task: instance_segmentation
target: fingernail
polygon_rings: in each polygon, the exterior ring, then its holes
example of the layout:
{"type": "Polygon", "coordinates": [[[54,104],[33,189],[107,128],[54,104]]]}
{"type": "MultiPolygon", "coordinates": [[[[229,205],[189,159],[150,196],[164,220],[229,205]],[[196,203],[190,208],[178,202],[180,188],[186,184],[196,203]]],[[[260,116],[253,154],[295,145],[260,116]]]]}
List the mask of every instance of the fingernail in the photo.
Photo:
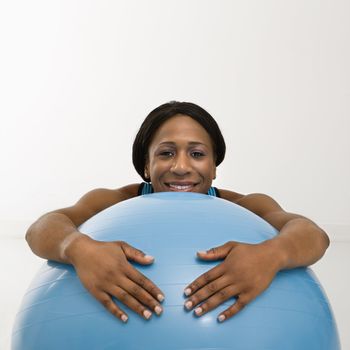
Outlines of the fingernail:
{"type": "Polygon", "coordinates": [[[128,318],[126,315],[122,315],[121,318],[121,319],[125,324],[127,322],[128,318]]]}
{"type": "Polygon", "coordinates": [[[154,309],[154,310],[158,316],[159,315],[162,313],[162,308],[161,307],[157,305],[154,309]]]}
{"type": "Polygon", "coordinates": [[[149,319],[150,318],[152,314],[149,310],[145,310],[143,313],[144,317],[147,319],[149,319]]]}
{"type": "Polygon", "coordinates": [[[158,294],[157,297],[158,301],[163,302],[165,298],[162,294],[158,294]]]}
{"type": "Polygon", "coordinates": [[[201,254],[207,254],[207,252],[205,251],[199,251],[196,253],[201,254]]]}
{"type": "Polygon", "coordinates": [[[154,260],[154,257],[149,255],[145,255],[144,258],[148,260],[154,260]]]}
{"type": "Polygon", "coordinates": [[[187,301],[185,304],[186,309],[190,310],[192,308],[193,304],[191,301],[187,301]]]}
{"type": "Polygon", "coordinates": [[[184,294],[187,296],[189,296],[192,292],[190,288],[186,288],[184,291],[184,294]]]}
{"type": "Polygon", "coordinates": [[[199,316],[203,311],[201,307],[199,307],[194,310],[194,311],[197,316],[199,316]]]}
{"type": "Polygon", "coordinates": [[[226,319],[225,315],[221,315],[218,317],[218,321],[220,322],[222,322],[226,319]]]}

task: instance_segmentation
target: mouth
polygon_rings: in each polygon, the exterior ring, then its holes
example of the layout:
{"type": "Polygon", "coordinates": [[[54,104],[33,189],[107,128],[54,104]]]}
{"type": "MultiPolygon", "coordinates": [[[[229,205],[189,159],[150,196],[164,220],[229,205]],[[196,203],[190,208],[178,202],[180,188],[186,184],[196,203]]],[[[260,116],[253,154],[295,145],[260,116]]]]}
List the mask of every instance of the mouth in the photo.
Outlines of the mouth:
{"type": "Polygon", "coordinates": [[[190,182],[184,183],[177,183],[173,182],[175,183],[165,183],[165,184],[169,189],[170,191],[185,192],[192,192],[194,188],[197,184],[195,183],[188,183],[190,182]]]}

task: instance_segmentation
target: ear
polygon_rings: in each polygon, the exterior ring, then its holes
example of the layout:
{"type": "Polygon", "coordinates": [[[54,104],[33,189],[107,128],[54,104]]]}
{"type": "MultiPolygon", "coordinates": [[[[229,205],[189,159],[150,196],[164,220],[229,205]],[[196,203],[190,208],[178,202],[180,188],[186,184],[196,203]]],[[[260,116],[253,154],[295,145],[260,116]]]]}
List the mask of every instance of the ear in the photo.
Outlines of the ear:
{"type": "Polygon", "coordinates": [[[150,179],[149,166],[147,162],[144,169],[144,176],[146,179],[150,179]]]}
{"type": "Polygon", "coordinates": [[[213,178],[211,179],[215,180],[216,178],[216,167],[215,165],[213,172],[213,178]]]}

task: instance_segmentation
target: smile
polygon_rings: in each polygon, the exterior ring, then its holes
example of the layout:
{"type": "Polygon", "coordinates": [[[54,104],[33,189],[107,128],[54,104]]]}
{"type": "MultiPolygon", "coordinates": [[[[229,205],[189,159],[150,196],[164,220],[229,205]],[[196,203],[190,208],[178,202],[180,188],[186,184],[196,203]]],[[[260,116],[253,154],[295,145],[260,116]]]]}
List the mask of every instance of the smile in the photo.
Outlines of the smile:
{"type": "Polygon", "coordinates": [[[180,191],[189,192],[194,188],[196,184],[186,184],[170,183],[165,184],[170,188],[171,191],[180,191]]]}

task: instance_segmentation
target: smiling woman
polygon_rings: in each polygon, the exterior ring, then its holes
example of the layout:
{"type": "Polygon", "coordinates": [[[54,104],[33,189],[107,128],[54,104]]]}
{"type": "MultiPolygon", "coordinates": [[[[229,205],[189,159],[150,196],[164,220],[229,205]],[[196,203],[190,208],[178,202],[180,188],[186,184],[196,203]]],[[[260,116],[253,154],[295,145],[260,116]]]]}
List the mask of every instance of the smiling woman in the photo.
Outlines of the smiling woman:
{"type": "Polygon", "coordinates": [[[216,266],[191,282],[184,290],[187,299],[184,303],[186,310],[194,310],[194,314],[200,317],[235,296],[237,301],[221,312],[217,318],[219,322],[225,321],[237,313],[266,289],[280,270],[309,265],[321,258],[329,244],[328,235],[313,222],[303,216],[286,212],[269,196],[262,194],[251,194],[245,195],[229,190],[212,188],[212,182],[216,176],[216,167],[223,161],[225,154],[225,142],[217,123],[209,113],[195,104],[186,102],[171,102],[159,106],[148,115],[137,134],[133,147],[133,162],[136,170],[146,183],[132,184],[116,189],[96,189],[86,194],[73,206],[53,211],[41,217],[29,228],[26,238],[33,252],[41,257],[73,265],[80,280],[87,290],[113,314],[123,322],[127,322],[129,315],[112,299],[115,298],[148,321],[153,313],[160,316],[163,311],[161,303],[166,296],[155,283],[142,274],[130,261],[145,265],[152,264],[155,259],[123,241],[101,242],[79,231],[78,227],[94,215],[111,206],[139,195],[155,192],[194,192],[217,196],[243,207],[258,215],[280,232],[277,236],[256,244],[245,244],[231,240],[197,253],[199,259],[210,261],[221,260],[216,266]]]}
{"type": "MultiPolygon", "coordinates": [[[[190,132],[185,141],[189,144],[195,142],[202,143],[198,141],[191,140],[191,137],[201,137],[207,142],[206,146],[212,149],[215,166],[219,166],[225,157],[226,147],[225,142],[219,127],[213,117],[205,110],[196,104],[185,102],[171,102],[162,105],[153,110],[147,117],[142,124],[134,142],[133,149],[133,162],[136,170],[145,181],[150,181],[150,176],[145,176],[144,172],[150,151],[150,144],[155,142],[154,138],[164,129],[164,124],[171,119],[179,116],[190,118],[191,125],[180,125],[183,127],[189,127],[186,132],[190,132]],[[191,136],[191,132],[196,134],[191,136]]],[[[167,136],[170,139],[162,141],[174,145],[175,141],[171,137],[177,136],[175,131],[182,132],[183,130],[176,122],[162,131],[166,133],[171,133],[171,135],[164,134],[163,137],[167,136]]]]}
{"type": "Polygon", "coordinates": [[[182,103],[172,102],[161,106],[150,113],[143,123],[135,139],[133,150],[133,159],[135,167],[138,172],[145,181],[152,179],[152,191],[158,192],[169,191],[180,191],[206,193],[210,190],[212,181],[216,176],[216,166],[220,164],[224,158],[226,149],[225,142],[218,125],[209,113],[202,108],[192,103],[182,103]]]}

